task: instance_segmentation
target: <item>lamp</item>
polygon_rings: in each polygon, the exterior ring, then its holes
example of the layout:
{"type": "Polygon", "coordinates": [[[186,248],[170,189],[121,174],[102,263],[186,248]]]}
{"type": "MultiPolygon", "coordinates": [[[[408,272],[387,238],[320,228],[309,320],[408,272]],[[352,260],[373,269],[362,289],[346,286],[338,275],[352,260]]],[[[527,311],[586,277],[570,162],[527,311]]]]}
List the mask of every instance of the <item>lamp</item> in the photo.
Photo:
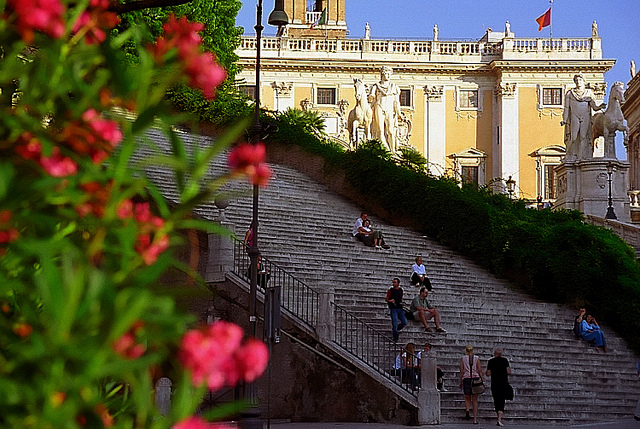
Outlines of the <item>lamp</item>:
{"type": "Polygon", "coordinates": [[[516,184],[515,180],[512,179],[512,175],[511,177],[510,175],[506,181],[507,190],[509,195],[509,199],[511,199],[515,189],[515,184],[516,184]]]}
{"type": "MultiPolygon", "coordinates": [[[[251,336],[255,337],[257,332],[257,274],[260,252],[258,246],[258,202],[259,190],[258,185],[253,185],[253,191],[252,224],[251,222],[253,244],[248,250],[250,261],[249,321],[251,336]]],[[[262,0],[258,0],[256,14],[256,62],[255,107],[253,130],[253,145],[260,144],[261,136],[260,111],[260,64],[261,50],[262,20],[262,0]]],[[[259,418],[260,413],[257,407],[257,395],[255,382],[247,383],[247,388],[245,393],[246,399],[250,406],[243,414],[240,425],[244,429],[262,429],[263,425],[259,418]]],[[[288,18],[284,10],[284,0],[275,0],[275,6],[268,20],[269,25],[288,25],[288,18]]]]}
{"type": "Polygon", "coordinates": [[[612,176],[614,168],[613,164],[610,162],[608,162],[606,167],[608,176],[608,206],[606,214],[604,219],[612,219],[616,220],[618,218],[615,214],[614,209],[612,203],[612,176]]]}
{"type": "Polygon", "coordinates": [[[273,11],[270,14],[268,18],[268,24],[274,26],[280,27],[281,26],[286,26],[288,23],[288,17],[284,9],[284,0],[275,0],[275,3],[273,11]]]}

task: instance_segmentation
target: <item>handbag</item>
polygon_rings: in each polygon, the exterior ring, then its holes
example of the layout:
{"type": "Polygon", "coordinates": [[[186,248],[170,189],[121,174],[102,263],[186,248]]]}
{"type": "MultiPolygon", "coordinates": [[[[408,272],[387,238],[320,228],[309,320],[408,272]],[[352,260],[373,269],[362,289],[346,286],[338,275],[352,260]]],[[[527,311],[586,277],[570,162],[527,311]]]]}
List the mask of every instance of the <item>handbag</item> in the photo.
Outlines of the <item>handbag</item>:
{"type": "MultiPolygon", "coordinates": [[[[473,395],[477,395],[482,394],[485,392],[485,388],[484,383],[482,378],[478,378],[476,379],[472,378],[471,383],[471,390],[473,395]]],[[[470,375],[472,374],[473,368],[473,362],[472,355],[469,356],[470,371],[470,375]]]]}
{"type": "Polygon", "coordinates": [[[403,311],[407,320],[414,320],[414,317],[413,312],[409,311],[411,310],[403,307],[403,311]]]}
{"type": "Polygon", "coordinates": [[[485,388],[484,383],[482,379],[472,379],[471,388],[472,394],[477,395],[482,394],[485,392],[485,388]]]}
{"type": "Polygon", "coordinates": [[[505,391],[505,399],[511,401],[513,401],[514,397],[514,390],[512,386],[508,383],[507,383],[505,391]]]}

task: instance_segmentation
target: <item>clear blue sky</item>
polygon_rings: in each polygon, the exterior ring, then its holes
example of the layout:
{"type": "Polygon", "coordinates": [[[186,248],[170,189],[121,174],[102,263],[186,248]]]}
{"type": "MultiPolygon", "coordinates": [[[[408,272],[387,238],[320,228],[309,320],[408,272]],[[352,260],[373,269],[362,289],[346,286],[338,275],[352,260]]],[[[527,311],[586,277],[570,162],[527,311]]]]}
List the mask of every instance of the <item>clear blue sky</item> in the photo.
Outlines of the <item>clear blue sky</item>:
{"type": "MultiPolygon", "coordinates": [[[[350,37],[363,38],[365,22],[370,22],[372,38],[431,39],[433,25],[438,24],[440,40],[466,39],[478,40],[489,27],[496,31],[504,31],[505,21],[509,21],[516,37],[549,37],[551,28],[547,27],[539,31],[535,19],[549,8],[549,0],[346,0],[346,19],[350,37]]],[[[552,37],[591,37],[591,23],[596,19],[602,43],[603,57],[618,60],[613,68],[604,76],[608,86],[617,81],[627,83],[630,79],[630,60],[634,60],[640,71],[640,0],[555,0],[552,5],[552,37]]],[[[243,6],[237,17],[237,25],[244,27],[247,35],[254,34],[257,0],[242,0],[243,6]]],[[[273,0],[263,0],[263,15],[264,35],[274,35],[276,30],[265,22],[274,5],[273,0]]],[[[618,138],[617,153],[619,159],[626,159],[626,154],[618,138]]]]}

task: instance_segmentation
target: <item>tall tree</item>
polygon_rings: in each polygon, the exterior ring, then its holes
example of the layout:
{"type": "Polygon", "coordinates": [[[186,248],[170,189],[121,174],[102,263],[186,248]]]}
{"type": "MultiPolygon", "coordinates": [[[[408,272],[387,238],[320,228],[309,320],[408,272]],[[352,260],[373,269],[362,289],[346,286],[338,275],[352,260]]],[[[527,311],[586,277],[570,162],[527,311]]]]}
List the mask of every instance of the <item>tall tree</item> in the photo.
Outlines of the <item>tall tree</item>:
{"type": "MultiPolygon", "coordinates": [[[[201,119],[209,120],[215,122],[226,122],[234,116],[237,116],[238,110],[244,110],[244,100],[235,90],[235,77],[239,71],[235,50],[239,45],[243,29],[236,26],[235,18],[242,5],[240,0],[193,0],[187,4],[165,7],[149,7],[120,14],[121,22],[117,28],[120,32],[143,23],[149,27],[154,37],[162,35],[162,26],[166,19],[172,13],[179,17],[186,16],[189,20],[204,23],[205,29],[201,32],[203,48],[215,54],[217,62],[227,70],[227,77],[225,81],[217,90],[217,98],[212,102],[207,102],[198,91],[194,91],[184,85],[176,88],[169,92],[170,99],[182,110],[198,113],[201,119]]],[[[153,0],[147,1],[130,2],[119,6],[137,7],[142,3],[162,6],[162,2],[174,4],[183,0],[153,0]]]]}

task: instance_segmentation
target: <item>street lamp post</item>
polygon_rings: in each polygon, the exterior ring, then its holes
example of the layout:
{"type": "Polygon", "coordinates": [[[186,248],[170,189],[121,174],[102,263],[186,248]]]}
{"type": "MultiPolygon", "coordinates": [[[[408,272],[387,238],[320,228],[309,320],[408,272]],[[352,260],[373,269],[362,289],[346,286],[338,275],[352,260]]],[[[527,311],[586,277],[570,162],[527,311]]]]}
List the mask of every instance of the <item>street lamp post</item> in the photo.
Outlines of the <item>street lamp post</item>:
{"type": "MultiPolygon", "coordinates": [[[[258,214],[259,188],[254,184],[253,189],[252,226],[252,245],[248,251],[250,262],[249,322],[251,335],[255,338],[257,331],[257,281],[258,259],[260,252],[258,246],[258,214]]],[[[260,69],[261,51],[262,21],[262,0],[258,0],[257,4],[255,29],[256,33],[256,80],[254,92],[255,110],[253,129],[253,145],[259,145],[261,138],[260,109],[260,69]]],[[[259,411],[257,407],[257,396],[255,382],[248,383],[245,395],[251,407],[245,412],[241,424],[242,428],[262,428],[262,423],[259,418],[259,411]]],[[[288,18],[284,8],[284,0],[275,0],[274,9],[269,16],[268,23],[275,26],[288,25],[288,18]]]]}
{"type": "Polygon", "coordinates": [[[612,182],[613,164],[610,162],[606,165],[608,177],[608,206],[606,214],[604,219],[612,219],[616,220],[617,218],[616,214],[615,214],[612,202],[612,182]]]}
{"type": "Polygon", "coordinates": [[[509,199],[511,200],[513,196],[515,188],[515,184],[516,184],[515,180],[512,179],[512,176],[509,176],[507,181],[506,179],[506,183],[507,189],[509,195],[509,199]]]}

